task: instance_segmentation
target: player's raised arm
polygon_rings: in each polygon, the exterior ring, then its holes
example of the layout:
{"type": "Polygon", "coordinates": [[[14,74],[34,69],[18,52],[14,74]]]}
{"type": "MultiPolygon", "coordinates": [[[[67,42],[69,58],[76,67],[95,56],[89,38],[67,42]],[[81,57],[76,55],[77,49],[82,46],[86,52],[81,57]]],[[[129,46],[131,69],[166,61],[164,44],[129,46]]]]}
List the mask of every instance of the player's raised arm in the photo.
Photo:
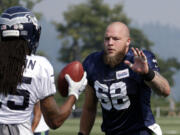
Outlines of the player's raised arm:
{"type": "Polygon", "coordinates": [[[134,63],[132,63],[126,60],[125,63],[134,71],[142,75],[146,84],[153,89],[156,93],[160,95],[167,96],[170,94],[170,86],[167,80],[161,75],[158,72],[154,70],[149,67],[147,58],[143,51],[136,48],[137,49],[132,48],[132,50],[134,54],[134,63]]]}
{"type": "MultiPolygon", "coordinates": [[[[87,84],[86,73],[85,71],[83,75],[83,76],[80,81],[77,82],[73,81],[69,74],[65,74],[65,79],[67,80],[68,84],[68,97],[64,104],[59,107],[55,101],[54,96],[50,96],[40,101],[41,105],[41,109],[44,116],[45,120],[50,128],[55,129],[61,126],[67,118],[68,118],[72,111],[72,108],[79,96],[84,90],[87,84]]],[[[62,93],[62,90],[61,91],[62,93]]]]}
{"type": "Polygon", "coordinates": [[[60,108],[57,104],[54,98],[54,96],[50,96],[40,101],[42,113],[43,113],[44,118],[46,122],[50,128],[55,129],[61,126],[71,113],[72,109],[72,107],[74,104],[76,100],[75,96],[69,96],[62,106],[60,108]]]}
{"type": "MultiPolygon", "coordinates": [[[[170,86],[167,80],[161,75],[156,71],[154,71],[155,72],[151,74],[154,74],[155,74],[153,79],[150,81],[145,81],[147,85],[153,89],[156,93],[160,95],[167,96],[170,94],[170,86]]],[[[153,71],[149,71],[152,72],[153,72],[153,71]]],[[[150,74],[152,73],[148,73],[150,74]]]]}

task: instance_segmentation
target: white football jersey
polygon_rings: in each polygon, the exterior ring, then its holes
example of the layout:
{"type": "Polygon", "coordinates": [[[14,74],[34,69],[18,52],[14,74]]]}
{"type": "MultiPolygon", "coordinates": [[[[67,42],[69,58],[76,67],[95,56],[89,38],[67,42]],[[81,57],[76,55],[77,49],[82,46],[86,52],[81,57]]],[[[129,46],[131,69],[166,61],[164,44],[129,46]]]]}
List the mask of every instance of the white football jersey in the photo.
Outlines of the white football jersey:
{"type": "Polygon", "coordinates": [[[32,55],[31,56],[27,56],[26,67],[23,74],[23,80],[22,84],[18,85],[16,94],[10,95],[6,97],[1,94],[0,95],[0,124],[20,124],[30,122],[31,115],[34,107],[34,104],[38,101],[50,95],[51,95],[55,94],[56,90],[55,84],[54,81],[54,71],[52,66],[48,60],[44,57],[40,56],[32,55]]]}

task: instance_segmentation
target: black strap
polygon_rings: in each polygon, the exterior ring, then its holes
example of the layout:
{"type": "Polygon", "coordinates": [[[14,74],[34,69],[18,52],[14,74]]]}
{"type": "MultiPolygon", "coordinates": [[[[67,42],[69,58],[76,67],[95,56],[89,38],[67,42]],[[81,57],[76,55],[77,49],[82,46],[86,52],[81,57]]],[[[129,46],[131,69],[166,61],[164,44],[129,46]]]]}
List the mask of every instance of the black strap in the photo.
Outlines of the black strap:
{"type": "Polygon", "coordinates": [[[144,80],[147,81],[152,81],[155,76],[155,72],[151,69],[149,69],[149,72],[147,74],[143,75],[144,80]]]}

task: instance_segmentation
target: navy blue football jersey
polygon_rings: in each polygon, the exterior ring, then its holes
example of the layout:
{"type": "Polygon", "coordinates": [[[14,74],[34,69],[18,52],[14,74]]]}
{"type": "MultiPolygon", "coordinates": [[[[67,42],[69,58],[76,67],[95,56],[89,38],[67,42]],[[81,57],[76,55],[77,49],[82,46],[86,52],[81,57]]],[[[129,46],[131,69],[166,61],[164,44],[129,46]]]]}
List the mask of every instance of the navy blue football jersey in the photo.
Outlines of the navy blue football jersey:
{"type": "MultiPolygon", "coordinates": [[[[128,60],[133,63],[134,61],[134,56],[132,50],[130,49],[122,62],[118,65],[113,68],[108,67],[110,66],[104,64],[103,59],[103,52],[96,52],[91,54],[84,60],[83,65],[87,73],[88,82],[90,86],[94,88],[96,96],[101,105],[103,118],[102,129],[106,134],[115,135],[121,135],[127,134],[133,131],[144,129],[146,127],[155,123],[155,120],[152,113],[150,106],[150,102],[151,90],[144,82],[142,76],[136,73],[129,68],[128,65],[124,64],[124,60],[128,60]]],[[[157,61],[152,53],[148,51],[144,51],[148,61],[149,67],[150,68],[156,71],[160,71],[157,65],[157,61]]]]}

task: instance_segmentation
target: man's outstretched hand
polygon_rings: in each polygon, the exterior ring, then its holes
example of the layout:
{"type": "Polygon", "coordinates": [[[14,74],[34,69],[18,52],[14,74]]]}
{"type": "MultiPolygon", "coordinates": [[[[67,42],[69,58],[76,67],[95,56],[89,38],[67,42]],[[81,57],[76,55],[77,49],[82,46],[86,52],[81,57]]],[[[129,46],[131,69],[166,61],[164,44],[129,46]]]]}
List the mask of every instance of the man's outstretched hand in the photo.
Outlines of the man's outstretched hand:
{"type": "Polygon", "coordinates": [[[145,55],[141,49],[140,51],[137,47],[136,49],[132,48],[131,48],[133,52],[134,56],[134,63],[129,62],[131,61],[125,60],[124,63],[127,64],[133,71],[143,75],[143,74],[147,74],[149,70],[147,59],[145,55]]]}

